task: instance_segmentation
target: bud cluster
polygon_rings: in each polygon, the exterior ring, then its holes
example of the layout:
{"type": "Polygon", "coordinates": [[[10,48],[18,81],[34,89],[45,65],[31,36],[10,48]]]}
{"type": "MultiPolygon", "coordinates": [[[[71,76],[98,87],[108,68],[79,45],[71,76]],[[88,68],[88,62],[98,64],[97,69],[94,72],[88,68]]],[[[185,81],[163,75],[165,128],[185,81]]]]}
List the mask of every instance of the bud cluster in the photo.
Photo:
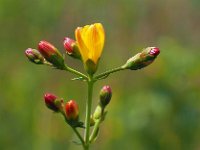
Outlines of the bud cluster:
{"type": "Polygon", "coordinates": [[[47,107],[53,111],[55,112],[59,112],[63,114],[65,118],[65,119],[69,125],[74,126],[78,126],[80,125],[79,118],[79,111],[77,103],[73,100],[68,101],[65,105],[63,99],[58,98],[56,95],[50,93],[46,93],[44,96],[44,100],[47,107]]]}
{"type": "MultiPolygon", "coordinates": [[[[43,40],[44,41],[40,41],[38,45],[38,50],[30,48],[28,48],[25,52],[25,54],[30,61],[36,64],[50,64],[55,67],[62,70],[65,66],[64,61],[64,59],[62,55],[56,47],[52,44],[48,42],[43,40]]],[[[77,43],[73,39],[66,37],[65,36],[63,43],[65,49],[67,54],[72,57],[77,59],[81,59],[81,57],[77,43]]]]}
{"type": "Polygon", "coordinates": [[[55,67],[59,69],[63,69],[64,67],[64,59],[62,55],[55,46],[50,43],[46,41],[40,41],[38,45],[38,50],[30,48],[28,48],[25,52],[25,54],[30,61],[36,64],[50,64],[55,67]]]}

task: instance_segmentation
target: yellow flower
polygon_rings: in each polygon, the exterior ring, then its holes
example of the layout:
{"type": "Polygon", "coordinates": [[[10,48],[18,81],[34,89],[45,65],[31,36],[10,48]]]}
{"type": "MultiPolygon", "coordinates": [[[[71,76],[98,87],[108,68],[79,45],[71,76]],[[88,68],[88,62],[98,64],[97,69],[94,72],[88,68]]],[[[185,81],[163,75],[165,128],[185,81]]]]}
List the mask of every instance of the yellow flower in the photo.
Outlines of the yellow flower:
{"type": "Polygon", "coordinates": [[[99,59],[101,55],[103,49],[105,37],[104,29],[101,23],[95,23],[91,25],[87,25],[83,27],[79,27],[75,30],[75,34],[76,40],[78,44],[79,49],[84,65],[86,70],[89,74],[93,74],[96,71],[99,59]]]}

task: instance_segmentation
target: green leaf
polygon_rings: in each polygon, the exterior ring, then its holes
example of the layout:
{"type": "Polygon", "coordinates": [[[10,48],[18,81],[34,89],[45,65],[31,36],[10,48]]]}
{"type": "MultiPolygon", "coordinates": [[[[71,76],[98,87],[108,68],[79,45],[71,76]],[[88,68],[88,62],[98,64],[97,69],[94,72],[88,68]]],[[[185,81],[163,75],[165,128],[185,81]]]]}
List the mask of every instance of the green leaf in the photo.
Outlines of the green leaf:
{"type": "Polygon", "coordinates": [[[82,77],[79,77],[71,79],[73,81],[77,80],[82,81],[87,81],[82,77]]]}

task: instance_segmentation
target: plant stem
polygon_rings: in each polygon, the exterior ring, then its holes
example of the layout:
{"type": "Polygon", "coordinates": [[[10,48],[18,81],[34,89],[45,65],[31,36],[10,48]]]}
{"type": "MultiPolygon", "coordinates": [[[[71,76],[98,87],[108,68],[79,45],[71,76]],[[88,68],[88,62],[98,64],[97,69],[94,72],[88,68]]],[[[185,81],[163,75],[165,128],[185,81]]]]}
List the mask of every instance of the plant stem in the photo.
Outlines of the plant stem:
{"type": "Polygon", "coordinates": [[[120,71],[126,69],[122,67],[118,67],[113,69],[112,69],[102,73],[96,76],[94,79],[98,80],[99,79],[106,77],[110,74],[118,71],[120,71]]]}
{"type": "Polygon", "coordinates": [[[100,122],[101,124],[101,119],[98,119],[95,123],[93,130],[89,139],[91,144],[92,141],[93,143],[93,139],[94,140],[99,128],[100,122]]]}
{"type": "Polygon", "coordinates": [[[65,66],[64,70],[68,71],[81,77],[87,80],[88,80],[88,77],[84,74],[76,70],[71,68],[72,67],[65,66]]]}
{"type": "Polygon", "coordinates": [[[85,128],[85,133],[84,137],[85,141],[85,150],[89,150],[89,146],[90,142],[89,144],[90,129],[90,121],[91,111],[92,101],[93,85],[94,84],[93,77],[91,76],[89,76],[88,85],[88,97],[86,105],[86,113],[85,124],[86,130],[85,128]]]}
{"type": "MultiPolygon", "coordinates": [[[[81,135],[76,128],[76,127],[71,126],[71,127],[81,142],[82,145],[85,150],[85,143],[82,136],[81,135]]],[[[64,111],[60,111],[60,112],[63,116],[64,117],[67,124],[68,124],[68,123],[65,112],[64,111]]],[[[64,107],[64,106],[63,105],[63,107],[64,107]]]]}
{"type": "Polygon", "coordinates": [[[75,127],[72,127],[73,131],[74,131],[81,142],[82,145],[85,150],[85,145],[84,141],[82,137],[78,131],[75,127]]]}

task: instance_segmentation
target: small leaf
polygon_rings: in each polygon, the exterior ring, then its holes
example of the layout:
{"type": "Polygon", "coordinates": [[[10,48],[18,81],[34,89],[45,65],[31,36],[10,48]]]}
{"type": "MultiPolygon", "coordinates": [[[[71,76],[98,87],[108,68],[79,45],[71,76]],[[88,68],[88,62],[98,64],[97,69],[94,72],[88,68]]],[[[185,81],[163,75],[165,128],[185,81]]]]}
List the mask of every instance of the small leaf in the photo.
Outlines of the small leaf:
{"type": "Polygon", "coordinates": [[[106,79],[110,74],[111,73],[107,74],[99,78],[96,79],[99,80],[106,79]]]}
{"type": "Polygon", "coordinates": [[[83,81],[87,81],[82,77],[79,77],[71,79],[73,81],[78,80],[83,81]]]}

